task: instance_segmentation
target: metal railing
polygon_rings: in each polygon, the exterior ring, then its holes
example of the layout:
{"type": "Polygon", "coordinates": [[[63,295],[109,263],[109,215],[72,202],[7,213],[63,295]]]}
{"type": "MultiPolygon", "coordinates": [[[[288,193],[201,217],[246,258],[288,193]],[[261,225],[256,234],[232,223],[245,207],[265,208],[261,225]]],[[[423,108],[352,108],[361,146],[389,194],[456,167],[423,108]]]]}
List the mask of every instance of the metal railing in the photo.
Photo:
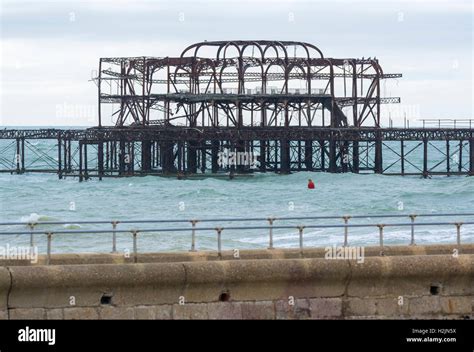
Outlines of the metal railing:
{"type": "Polygon", "coordinates": [[[168,232],[191,232],[191,242],[190,251],[196,251],[196,231],[216,231],[217,252],[218,256],[222,257],[222,232],[230,230],[234,231],[253,230],[268,230],[268,250],[274,249],[274,229],[296,230],[299,242],[299,249],[303,254],[304,246],[304,229],[335,229],[342,228],[344,232],[343,246],[349,246],[349,228],[378,228],[379,234],[379,245],[383,253],[384,241],[384,229],[388,227],[410,227],[410,245],[415,245],[415,227],[424,226],[454,226],[456,230],[456,244],[461,246],[461,227],[465,225],[474,225],[474,218],[470,221],[416,222],[416,218],[450,217],[465,218],[474,217],[473,213],[443,213],[441,214],[388,214],[358,215],[299,217],[266,217],[244,218],[173,219],[143,220],[119,220],[75,221],[41,221],[19,222],[1,222],[0,227],[11,226],[25,226],[29,227],[29,233],[20,230],[14,231],[0,231],[0,236],[19,235],[29,235],[31,248],[35,243],[35,235],[47,235],[47,264],[50,264],[53,235],[107,234],[112,234],[112,253],[117,253],[117,234],[124,233],[131,234],[133,239],[133,256],[136,263],[138,254],[138,237],[139,233],[168,232]],[[49,229],[44,231],[35,230],[38,226],[45,225],[70,225],[68,224],[88,225],[111,224],[112,229],[56,230],[49,229]],[[179,224],[188,223],[192,227],[162,227],[122,229],[116,228],[120,224],[165,224],[163,223],[179,224]],[[197,223],[253,222],[264,221],[269,225],[233,226],[197,227],[197,223]],[[357,224],[349,224],[349,220],[354,219],[389,219],[393,218],[404,219],[409,219],[409,222],[400,222],[388,223],[384,222],[357,224]],[[338,220],[342,220],[343,224],[319,224],[309,223],[297,225],[275,225],[275,222],[297,221],[338,220]]]}
{"type": "Polygon", "coordinates": [[[422,121],[423,128],[431,127],[444,128],[467,128],[471,129],[474,124],[474,120],[472,119],[419,119],[419,121],[422,121]]]}

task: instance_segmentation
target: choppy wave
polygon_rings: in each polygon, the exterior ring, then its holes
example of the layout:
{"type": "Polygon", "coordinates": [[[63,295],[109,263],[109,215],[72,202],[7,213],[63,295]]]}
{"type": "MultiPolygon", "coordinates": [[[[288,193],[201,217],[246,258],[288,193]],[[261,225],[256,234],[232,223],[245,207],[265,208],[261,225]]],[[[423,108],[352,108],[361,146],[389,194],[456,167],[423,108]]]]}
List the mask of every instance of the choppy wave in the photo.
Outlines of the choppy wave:
{"type": "Polygon", "coordinates": [[[30,222],[47,221],[51,221],[55,220],[55,218],[51,216],[38,214],[39,213],[31,213],[31,214],[23,216],[20,219],[21,222],[29,223],[30,222]]]}
{"type": "MultiPolygon", "coordinates": [[[[112,219],[116,220],[133,219],[193,219],[235,217],[270,217],[373,214],[388,213],[392,214],[474,212],[474,177],[435,177],[425,180],[418,177],[393,177],[369,174],[365,175],[300,172],[288,175],[260,174],[244,179],[207,178],[196,180],[181,180],[149,176],[145,177],[95,180],[79,183],[77,179],[67,178],[59,181],[55,175],[32,174],[20,175],[0,174],[0,216],[4,222],[13,221],[32,222],[54,220],[68,222],[64,227],[51,225],[43,228],[90,229],[92,225],[79,225],[78,221],[112,219]],[[307,178],[312,178],[316,185],[316,190],[307,190],[307,178]],[[75,211],[70,210],[70,203],[74,204],[75,211]]],[[[111,251],[111,235],[54,236],[53,251],[111,251]]],[[[149,250],[189,250],[190,233],[161,233],[151,236],[139,235],[139,248],[149,250]]],[[[223,231],[223,245],[238,248],[258,248],[268,246],[268,231],[223,231]]],[[[325,246],[343,242],[343,228],[319,230],[304,230],[304,246],[325,246]]],[[[416,229],[416,243],[445,243],[455,241],[455,228],[423,228],[416,229]]],[[[374,229],[350,229],[349,243],[361,244],[378,244],[378,230],[374,229]]],[[[387,244],[405,244],[409,242],[409,229],[387,228],[385,239],[387,244]]],[[[296,231],[274,231],[275,246],[298,246],[298,235],[296,231]]],[[[215,231],[198,233],[200,248],[216,248],[215,231]]],[[[462,241],[474,243],[474,227],[462,226],[462,241]]],[[[120,248],[131,248],[131,236],[123,235],[118,243],[120,248]]],[[[364,222],[375,223],[381,221],[377,218],[351,219],[351,223],[364,222]]],[[[342,219],[331,221],[327,220],[313,221],[314,224],[342,224],[342,219]]],[[[267,225],[267,221],[247,223],[232,223],[232,225],[267,225]]],[[[449,219],[433,217],[422,221],[445,221],[449,219]]],[[[20,236],[16,241],[28,243],[28,237],[20,236]]],[[[44,239],[40,237],[37,244],[44,246],[44,239]]],[[[109,223],[100,228],[111,229],[109,223]]],[[[301,224],[296,220],[292,225],[301,224]]]]}

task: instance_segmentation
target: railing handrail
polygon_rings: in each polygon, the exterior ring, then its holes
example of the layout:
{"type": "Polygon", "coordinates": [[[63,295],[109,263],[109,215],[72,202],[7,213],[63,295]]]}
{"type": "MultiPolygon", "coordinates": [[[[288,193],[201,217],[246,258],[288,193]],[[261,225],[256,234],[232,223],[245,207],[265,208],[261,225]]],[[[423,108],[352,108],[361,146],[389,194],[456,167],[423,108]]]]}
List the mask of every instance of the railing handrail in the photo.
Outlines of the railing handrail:
{"type": "Polygon", "coordinates": [[[30,247],[34,247],[34,235],[47,235],[47,258],[46,263],[50,264],[53,235],[100,234],[112,234],[112,252],[116,254],[116,234],[121,233],[130,233],[133,237],[134,262],[137,262],[137,248],[138,234],[146,233],[173,232],[191,232],[191,251],[196,251],[196,231],[215,231],[217,235],[217,252],[221,259],[222,247],[222,232],[230,230],[269,230],[269,244],[268,249],[273,249],[273,233],[274,229],[298,230],[299,247],[302,254],[304,247],[304,229],[344,228],[344,246],[348,246],[348,234],[350,228],[363,228],[376,227],[379,231],[379,243],[381,256],[384,251],[384,227],[411,227],[411,240],[410,245],[415,245],[415,228],[419,226],[456,226],[456,244],[461,246],[461,227],[465,225],[474,225],[474,221],[414,222],[419,217],[450,217],[455,216],[472,217],[474,213],[442,213],[440,214],[385,214],[344,216],[286,217],[246,218],[234,218],[178,220],[138,220],[110,221],[44,222],[20,222],[0,223],[0,225],[29,225],[29,231],[0,231],[0,236],[19,235],[30,235],[30,247]],[[113,229],[60,229],[56,230],[52,229],[35,230],[36,225],[47,224],[73,224],[111,224],[113,229]],[[171,223],[181,223],[188,222],[192,227],[174,227],[117,229],[117,224],[171,223]],[[242,221],[267,221],[269,225],[232,226],[200,227],[195,226],[200,222],[215,222],[217,221],[223,222],[242,221]],[[322,219],[342,219],[344,224],[326,224],[274,225],[275,220],[283,221],[288,220],[319,220],[322,219]],[[388,223],[378,222],[349,224],[349,220],[355,218],[375,219],[392,218],[404,218],[409,218],[411,222],[400,222],[388,223]]]}
{"type": "Polygon", "coordinates": [[[196,218],[186,219],[152,219],[130,220],[98,220],[86,221],[82,220],[56,221],[31,221],[9,222],[0,222],[0,226],[18,226],[23,225],[27,226],[48,225],[90,224],[129,224],[152,223],[190,223],[194,222],[198,223],[207,222],[232,222],[255,221],[268,221],[269,219],[282,221],[301,220],[320,220],[341,219],[348,218],[352,219],[375,218],[392,218],[429,217],[441,217],[464,216],[474,216],[474,213],[442,213],[438,214],[432,213],[424,213],[418,214],[415,213],[411,214],[379,214],[357,215],[343,215],[313,216],[289,217],[269,216],[265,217],[245,218],[206,218],[200,219],[196,218]]]}
{"type": "MultiPolygon", "coordinates": [[[[470,221],[468,222],[436,222],[414,223],[381,223],[359,224],[332,224],[310,225],[300,225],[252,226],[207,227],[197,227],[193,230],[200,231],[212,231],[217,229],[224,230],[243,230],[274,229],[297,229],[302,228],[306,229],[313,228],[353,228],[376,227],[382,226],[385,227],[423,226],[440,226],[455,225],[459,224],[464,225],[474,225],[474,221],[470,221]]],[[[49,234],[53,235],[60,234],[77,234],[100,233],[105,233],[110,234],[112,230],[97,230],[91,229],[89,230],[59,230],[33,231],[26,233],[23,231],[12,231],[0,232],[1,235],[49,234]]],[[[133,233],[156,232],[188,232],[192,229],[188,227],[186,228],[148,228],[140,229],[136,228],[125,230],[115,230],[112,232],[121,233],[133,233]]]]}

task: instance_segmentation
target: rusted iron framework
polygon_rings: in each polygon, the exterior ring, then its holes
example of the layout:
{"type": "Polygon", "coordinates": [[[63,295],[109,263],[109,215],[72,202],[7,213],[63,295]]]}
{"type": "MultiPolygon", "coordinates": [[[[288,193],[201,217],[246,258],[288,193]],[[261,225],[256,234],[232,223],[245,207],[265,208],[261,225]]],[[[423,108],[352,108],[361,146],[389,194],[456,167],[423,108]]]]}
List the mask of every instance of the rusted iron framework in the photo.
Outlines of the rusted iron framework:
{"type": "Polygon", "coordinates": [[[7,155],[10,146],[0,147],[0,171],[21,173],[25,171],[57,172],[60,178],[71,175],[79,178],[157,174],[184,177],[199,174],[271,172],[287,173],[294,171],[367,172],[402,175],[474,175],[474,137],[472,128],[381,128],[381,104],[401,102],[399,97],[381,97],[381,81],[388,78],[399,78],[402,74],[385,74],[376,58],[326,58],[319,48],[307,43],[288,41],[225,41],[196,43],[188,47],[177,57],[143,57],[101,58],[97,77],[99,114],[97,127],[81,130],[0,130],[0,140],[11,140],[10,148],[15,153],[13,163],[7,155]],[[221,165],[218,155],[226,150],[258,156],[258,165],[221,165]],[[52,140],[57,151],[56,157],[41,155],[27,142],[32,139],[52,140]],[[45,168],[29,168],[25,156],[28,148],[49,163],[45,168]],[[410,160],[411,156],[421,150],[422,156],[416,160],[410,160]],[[434,150],[437,160],[430,161],[429,156],[434,150]]]}
{"type": "Polygon", "coordinates": [[[100,58],[98,82],[99,92],[99,126],[103,125],[102,112],[105,105],[111,105],[114,126],[137,125],[147,126],[155,124],[197,126],[230,126],[238,128],[246,126],[316,126],[339,127],[380,126],[380,105],[384,103],[398,103],[400,98],[380,97],[381,80],[388,78],[399,78],[402,74],[385,74],[377,59],[326,58],[320,49],[308,43],[288,41],[225,41],[196,43],[186,48],[179,57],[146,57],[100,58]]]}

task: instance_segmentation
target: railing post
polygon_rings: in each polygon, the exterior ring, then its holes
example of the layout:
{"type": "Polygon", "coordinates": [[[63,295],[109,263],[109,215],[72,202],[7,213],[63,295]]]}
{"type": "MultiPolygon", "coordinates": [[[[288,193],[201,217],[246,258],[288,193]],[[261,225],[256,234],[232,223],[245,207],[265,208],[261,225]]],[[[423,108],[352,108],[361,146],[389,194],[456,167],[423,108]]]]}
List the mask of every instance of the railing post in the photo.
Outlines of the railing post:
{"type": "Polygon", "coordinates": [[[300,255],[303,255],[303,231],[305,227],[306,226],[298,226],[299,236],[299,241],[300,255]]]}
{"type": "Polygon", "coordinates": [[[384,241],[383,234],[383,230],[385,226],[384,224],[378,224],[377,226],[379,229],[379,242],[380,248],[381,250],[380,255],[383,255],[384,241]]]}
{"type": "Polygon", "coordinates": [[[112,237],[112,253],[116,253],[117,252],[116,247],[116,230],[117,224],[120,222],[116,221],[112,221],[113,232],[112,237]]]}
{"type": "Polygon", "coordinates": [[[217,238],[218,256],[220,258],[222,258],[222,248],[221,237],[221,233],[223,229],[224,228],[219,227],[215,228],[215,229],[217,233],[217,238]]]}
{"type": "Polygon", "coordinates": [[[51,257],[51,250],[52,234],[53,233],[49,232],[47,234],[47,254],[46,265],[50,265],[51,257]]]}
{"type": "Polygon", "coordinates": [[[341,217],[343,218],[345,224],[344,231],[344,246],[347,246],[348,244],[348,222],[351,217],[352,216],[345,216],[341,217]]]}
{"type": "Polygon", "coordinates": [[[191,252],[195,252],[196,251],[195,246],[195,239],[196,223],[199,221],[197,220],[191,220],[192,228],[191,248],[190,250],[191,252]]]}
{"type": "Polygon", "coordinates": [[[36,224],[37,223],[28,223],[28,227],[30,228],[30,247],[34,247],[34,233],[33,235],[34,228],[36,224]]]}
{"type": "Polygon", "coordinates": [[[137,237],[138,231],[134,230],[132,231],[133,239],[133,247],[134,259],[134,263],[137,263],[138,259],[137,254],[137,237]]]}
{"type": "Polygon", "coordinates": [[[415,242],[415,224],[414,226],[415,218],[418,216],[414,214],[410,214],[412,215],[409,215],[411,222],[411,240],[410,245],[416,245],[415,242]]]}
{"type": "Polygon", "coordinates": [[[273,223],[275,219],[276,218],[268,218],[267,220],[269,223],[269,246],[268,248],[269,250],[274,249],[273,244],[273,223]]]}
{"type": "Polygon", "coordinates": [[[463,223],[455,223],[457,235],[457,245],[461,245],[461,227],[463,223]]]}

